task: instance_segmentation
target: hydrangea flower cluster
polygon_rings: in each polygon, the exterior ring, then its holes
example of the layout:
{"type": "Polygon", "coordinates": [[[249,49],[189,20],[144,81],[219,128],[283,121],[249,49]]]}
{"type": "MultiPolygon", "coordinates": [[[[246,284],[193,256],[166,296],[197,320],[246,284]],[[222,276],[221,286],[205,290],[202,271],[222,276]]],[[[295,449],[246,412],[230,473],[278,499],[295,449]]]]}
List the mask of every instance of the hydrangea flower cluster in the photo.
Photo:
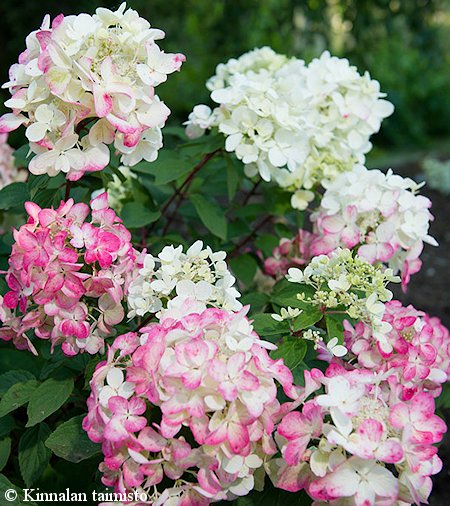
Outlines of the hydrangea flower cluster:
{"type": "Polygon", "coordinates": [[[283,387],[285,394],[293,399],[298,397],[290,370],[280,360],[272,360],[266,351],[275,346],[259,339],[245,315],[246,309],[233,313],[222,309],[210,308],[192,299],[185,299],[180,305],[172,301],[159,322],[141,330],[141,334],[131,333],[118,337],[108,352],[107,361],[98,365],[91,382],[91,394],[88,400],[89,412],[82,425],[94,442],[101,442],[105,458],[100,467],[103,483],[121,494],[137,489],[147,493],[149,504],[204,505],[245,495],[255,487],[264,473],[264,462],[277,452],[272,436],[275,424],[280,418],[282,408],[276,397],[278,383],[283,387]],[[164,493],[155,488],[164,480],[164,493]]]}
{"type": "Polygon", "coordinates": [[[399,301],[394,300],[385,304],[385,312],[382,320],[390,324],[391,329],[386,335],[386,341],[382,344],[373,339],[371,328],[362,322],[358,322],[354,327],[345,320],[345,342],[352,355],[356,358],[360,367],[382,374],[386,373],[390,374],[390,381],[394,381],[394,376],[400,391],[402,400],[407,400],[413,397],[417,392],[426,391],[437,397],[442,392],[442,384],[448,381],[450,377],[450,339],[449,331],[443,326],[438,318],[431,318],[426,313],[416,310],[413,306],[403,307],[399,301]]]}
{"type": "Polygon", "coordinates": [[[164,32],[150,27],[149,23],[123,3],[116,12],[100,7],[93,16],[86,14],[65,17],[61,14],[52,21],[46,16],[41,27],[27,36],[25,50],[10,70],[10,80],[2,86],[10,90],[12,97],[4,104],[13,110],[0,118],[0,132],[9,132],[25,124],[31,151],[37,155],[30,161],[29,170],[34,174],[47,174],[51,176],[64,172],[68,180],[77,180],[86,172],[102,170],[108,163],[110,155],[108,145],[112,144],[121,155],[121,162],[131,166],[143,159],[150,161],[156,160],[158,150],[162,145],[161,129],[171,111],[155,94],[155,87],[167,80],[167,75],[179,69],[185,58],[182,54],[165,54],[154,41],[164,38],[164,32]],[[83,128],[92,123],[89,132],[82,136],[83,128]]]}
{"type": "Polygon", "coordinates": [[[310,249],[311,244],[315,237],[312,233],[302,229],[299,229],[296,235],[293,239],[282,238],[278,246],[273,251],[272,256],[264,260],[264,273],[277,279],[283,278],[287,273],[289,268],[293,267],[306,265],[312,257],[310,249]]]}
{"type": "Polygon", "coordinates": [[[287,278],[289,282],[300,283],[312,286],[315,290],[313,297],[305,297],[304,293],[299,293],[298,298],[319,307],[323,310],[329,309],[342,311],[352,318],[367,323],[371,328],[376,339],[382,343],[386,341],[385,333],[390,330],[390,325],[382,319],[384,312],[384,303],[392,299],[393,294],[387,287],[388,282],[398,282],[399,278],[393,275],[392,270],[371,265],[365,259],[353,254],[350,250],[338,248],[330,256],[322,255],[314,257],[302,272],[299,268],[289,268],[287,278]]]}
{"type": "Polygon", "coordinates": [[[417,392],[404,401],[394,376],[356,368],[335,358],[324,374],[316,368],[305,373],[305,380],[313,397],[305,401],[299,411],[288,413],[278,426],[277,438],[282,454],[282,458],[271,462],[271,475],[276,486],[292,492],[304,490],[319,504],[351,504],[369,506],[379,504],[389,505],[426,503],[432,487],[431,475],[440,471],[442,463],[437,455],[437,447],[433,445],[439,442],[446,430],[445,422],[434,413],[434,400],[431,394],[423,391],[417,392]]]}
{"type": "Polygon", "coordinates": [[[242,306],[238,300],[240,294],[235,287],[235,279],[229,271],[225,261],[226,253],[222,251],[213,252],[209,246],[204,248],[201,240],[197,241],[184,252],[182,246],[167,246],[155,257],[148,253],[143,259],[143,265],[135,279],[130,284],[127,301],[129,310],[128,317],[143,316],[150,313],[159,313],[167,307],[167,302],[175,297],[186,298],[192,298],[208,305],[234,311],[239,310],[242,306]]]}
{"type": "Polygon", "coordinates": [[[317,235],[311,246],[311,250],[314,255],[327,254],[338,247],[357,248],[358,255],[373,264],[378,262],[385,263],[396,272],[401,271],[403,285],[407,286],[411,275],[420,270],[421,264],[419,256],[422,251],[424,242],[436,246],[437,242],[428,233],[430,221],[433,217],[430,212],[431,202],[428,198],[417,194],[420,186],[411,179],[396,175],[390,170],[385,174],[376,169],[368,169],[362,166],[355,166],[352,171],[341,174],[333,181],[325,184],[326,189],[318,209],[311,217],[315,225],[314,230],[317,235]]]}
{"type": "Polygon", "coordinates": [[[393,112],[393,105],[384,99],[377,81],[371,79],[367,72],[362,77],[347,60],[332,57],[327,51],[307,65],[301,60],[278,55],[267,47],[245,54],[240,58],[218,67],[216,75],[208,81],[211,97],[219,106],[212,110],[206,106],[197,106],[187,120],[187,135],[193,137],[200,135],[207,129],[215,127],[226,136],[225,148],[243,162],[248,176],[259,174],[266,181],[273,179],[282,187],[294,193],[290,202],[294,208],[305,209],[313,194],[310,190],[324,181],[333,180],[339,173],[351,170],[355,163],[364,163],[365,155],[371,147],[368,137],[379,130],[382,120],[393,112]]]}
{"type": "Polygon", "coordinates": [[[73,198],[61,203],[57,209],[49,208],[43,209],[31,202],[24,204],[29,217],[27,223],[16,230],[6,278],[9,290],[0,301],[1,339],[12,340],[16,347],[37,353],[29,337],[32,331],[38,338],[51,340],[52,348],[61,343],[65,355],[74,355],[80,352],[96,353],[104,349],[104,338],[113,333],[113,327],[124,319],[122,302],[127,284],[128,273],[132,271],[138,256],[131,243],[131,234],[123,225],[113,210],[108,207],[107,193],[103,193],[88,205],[82,203],[74,204],[73,198]]]}

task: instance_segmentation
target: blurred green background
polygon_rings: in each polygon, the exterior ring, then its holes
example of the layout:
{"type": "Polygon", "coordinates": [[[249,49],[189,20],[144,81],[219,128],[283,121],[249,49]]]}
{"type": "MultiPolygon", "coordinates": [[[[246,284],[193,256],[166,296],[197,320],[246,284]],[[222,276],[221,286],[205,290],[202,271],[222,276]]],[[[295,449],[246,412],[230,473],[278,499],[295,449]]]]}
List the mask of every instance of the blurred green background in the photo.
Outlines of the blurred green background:
{"type": "MultiPolygon", "coordinates": [[[[186,53],[187,61],[181,73],[159,88],[158,92],[173,111],[172,122],[184,120],[194,104],[205,101],[209,98],[203,82],[213,73],[217,64],[255,47],[269,45],[277,51],[309,60],[326,49],[339,56],[347,56],[361,71],[367,70],[378,80],[396,107],[396,114],[383,123],[383,133],[376,138],[377,145],[421,148],[450,138],[450,0],[129,0],[128,5],[136,9],[155,26],[167,32],[166,40],[161,44],[165,50],[186,53]]],[[[44,14],[92,12],[100,5],[111,8],[117,7],[121,2],[104,0],[23,0],[0,2],[0,29],[1,47],[0,74],[2,82],[6,81],[8,68],[24,48],[24,39],[29,32],[39,26],[44,14]]],[[[3,91],[3,99],[8,95],[3,91]]]]}

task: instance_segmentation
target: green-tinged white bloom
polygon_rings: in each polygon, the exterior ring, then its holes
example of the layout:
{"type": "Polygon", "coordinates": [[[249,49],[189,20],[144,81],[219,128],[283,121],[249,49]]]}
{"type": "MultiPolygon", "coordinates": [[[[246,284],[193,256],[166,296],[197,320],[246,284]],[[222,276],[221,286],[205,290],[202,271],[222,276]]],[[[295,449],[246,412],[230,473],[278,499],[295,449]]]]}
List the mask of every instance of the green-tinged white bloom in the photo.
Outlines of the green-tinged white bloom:
{"type": "Polygon", "coordinates": [[[386,288],[389,282],[398,282],[399,278],[393,274],[391,269],[382,270],[381,268],[372,265],[357,255],[353,255],[348,249],[339,248],[329,257],[325,255],[314,257],[309,265],[302,271],[296,268],[289,269],[287,278],[290,282],[307,284],[315,288],[315,294],[311,297],[306,297],[301,292],[298,296],[299,299],[312,304],[326,310],[337,310],[345,312],[350,318],[359,319],[372,325],[374,332],[382,336],[388,329],[389,323],[381,321],[384,313],[384,303],[392,299],[392,292],[386,288]]]}
{"type": "Polygon", "coordinates": [[[302,310],[298,308],[295,308],[289,307],[287,308],[281,308],[280,313],[281,314],[276,314],[276,313],[271,315],[274,320],[279,321],[290,320],[295,318],[301,314],[302,310]]]}

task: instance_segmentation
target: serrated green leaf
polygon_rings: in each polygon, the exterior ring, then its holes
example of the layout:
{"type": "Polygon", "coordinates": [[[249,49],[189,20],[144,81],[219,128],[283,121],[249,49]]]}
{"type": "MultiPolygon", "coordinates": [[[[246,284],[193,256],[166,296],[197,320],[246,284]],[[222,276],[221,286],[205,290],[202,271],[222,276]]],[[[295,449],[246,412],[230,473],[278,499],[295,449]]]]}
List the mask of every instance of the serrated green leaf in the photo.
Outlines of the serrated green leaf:
{"type": "Polygon", "coordinates": [[[19,442],[18,455],[20,471],[23,479],[25,483],[28,487],[34,483],[40,477],[50,461],[51,452],[45,444],[45,442],[51,432],[49,428],[44,422],[38,425],[27,430],[23,433],[19,442]]]}
{"type": "Polygon", "coordinates": [[[23,182],[16,182],[3,187],[0,191],[0,210],[6,210],[10,208],[22,205],[27,201],[30,200],[30,195],[27,184],[23,182]]]}
{"type": "Polygon", "coordinates": [[[128,228],[138,228],[143,227],[152,223],[156,221],[160,216],[160,211],[153,211],[149,209],[144,205],[138,202],[129,202],[124,205],[121,213],[121,217],[125,226],[128,228]]]}
{"type": "Polygon", "coordinates": [[[331,338],[337,337],[339,341],[339,345],[344,343],[344,333],[343,320],[348,319],[348,315],[332,314],[325,315],[325,319],[328,337],[328,340],[333,339],[331,338]]]}
{"type": "Polygon", "coordinates": [[[25,404],[28,402],[32,394],[38,386],[38,382],[35,380],[29,380],[23,383],[17,383],[11,386],[5,393],[2,398],[0,402],[0,418],[7,414],[25,404]]]}
{"type": "Polygon", "coordinates": [[[293,328],[294,332],[296,332],[307,328],[315,324],[321,320],[324,316],[322,312],[318,308],[314,306],[310,306],[303,309],[301,314],[297,317],[295,319],[293,323],[293,328]]]}
{"type": "Polygon", "coordinates": [[[273,303],[283,307],[289,307],[307,309],[312,305],[304,301],[298,299],[297,294],[303,293],[306,298],[313,296],[314,290],[312,286],[298,283],[292,283],[284,279],[275,285],[272,293],[271,300],[273,303]]]}
{"type": "Polygon", "coordinates": [[[18,370],[9,371],[0,375],[0,397],[12,386],[17,383],[21,382],[25,382],[29,380],[36,379],[32,373],[28,371],[18,369],[18,370]]]}
{"type": "Polygon", "coordinates": [[[263,339],[269,336],[276,336],[285,335],[290,333],[289,325],[287,321],[278,321],[274,320],[270,314],[258,314],[253,317],[253,326],[256,333],[263,339]]]}
{"type": "Polygon", "coordinates": [[[74,387],[74,383],[72,378],[62,379],[50,378],[42,383],[31,395],[27,410],[28,420],[26,427],[31,427],[42,421],[57,410],[64,404],[71,394],[74,387]]]}
{"type": "Polygon", "coordinates": [[[289,338],[279,344],[277,349],[271,352],[271,358],[276,359],[283,358],[285,364],[291,371],[295,369],[302,361],[306,353],[306,343],[302,340],[298,338],[289,338]]]}
{"type": "Polygon", "coordinates": [[[227,236],[227,224],[223,210],[219,206],[218,204],[205,199],[204,197],[198,194],[194,194],[189,197],[195,208],[202,222],[208,230],[221,239],[226,240],[227,236]]]}
{"type": "Polygon", "coordinates": [[[8,437],[6,437],[0,440],[0,471],[2,471],[6,464],[9,458],[11,447],[11,439],[8,437]]]}
{"type": "Polygon", "coordinates": [[[245,285],[250,286],[252,283],[256,273],[258,267],[258,263],[252,255],[248,254],[243,254],[239,256],[231,259],[230,259],[229,263],[232,271],[235,276],[238,280],[243,282],[245,285]]]}
{"type": "Polygon", "coordinates": [[[88,437],[86,433],[82,428],[82,424],[83,416],[77,416],[62,424],[49,436],[46,442],[46,446],[52,450],[56,455],[71,462],[76,463],[89,458],[101,452],[101,446],[92,442],[88,437]]]}

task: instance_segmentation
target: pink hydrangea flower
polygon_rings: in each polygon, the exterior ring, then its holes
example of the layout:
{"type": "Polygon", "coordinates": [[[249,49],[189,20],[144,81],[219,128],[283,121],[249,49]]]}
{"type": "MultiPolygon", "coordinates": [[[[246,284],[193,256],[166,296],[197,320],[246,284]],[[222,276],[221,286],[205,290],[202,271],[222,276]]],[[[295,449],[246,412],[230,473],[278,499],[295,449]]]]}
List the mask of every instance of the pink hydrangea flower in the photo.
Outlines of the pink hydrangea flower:
{"type": "Polygon", "coordinates": [[[417,194],[420,186],[410,179],[397,176],[390,170],[385,174],[378,170],[356,165],[351,171],[343,173],[328,183],[319,208],[312,214],[311,219],[314,224],[314,236],[310,246],[311,255],[329,254],[339,247],[356,248],[359,256],[371,263],[383,263],[402,275],[402,285],[405,290],[411,275],[420,270],[421,264],[419,257],[425,243],[436,246],[437,242],[428,233],[430,222],[434,219],[429,210],[431,203],[429,199],[417,194]]]}
{"type": "Polygon", "coordinates": [[[163,499],[169,493],[173,505],[208,504],[245,495],[255,487],[255,472],[263,472],[264,461],[270,459],[276,450],[272,432],[285,410],[277,399],[277,386],[281,385],[295,403],[300,394],[293,384],[292,374],[282,361],[270,359],[267,350],[275,347],[259,339],[245,315],[247,308],[235,313],[223,309],[207,308],[194,300],[185,300],[181,309],[164,311],[159,322],[142,329],[140,334],[131,333],[117,338],[108,353],[108,360],[99,365],[91,382],[92,393],[88,401],[89,412],[82,425],[93,441],[101,442],[105,459],[101,466],[103,483],[114,487],[116,491],[131,491],[139,488],[147,491],[153,504],[164,504],[163,499]],[[174,487],[157,493],[153,487],[160,484],[163,479],[175,480],[174,487]],[[191,479],[184,480],[187,472],[191,479]]]}
{"type": "Polygon", "coordinates": [[[137,253],[131,245],[131,235],[112,210],[108,208],[107,194],[103,193],[92,201],[90,207],[81,203],[75,205],[72,199],[64,202],[56,209],[43,209],[31,202],[24,204],[29,217],[27,223],[14,232],[15,243],[12,248],[6,279],[9,289],[1,302],[0,318],[3,324],[0,330],[0,338],[13,341],[16,347],[37,352],[28,337],[32,328],[37,337],[50,340],[53,348],[60,343],[66,356],[81,352],[96,353],[104,348],[103,339],[113,332],[113,327],[125,318],[122,302],[129,280],[129,273],[137,261],[137,253]]]}
{"type": "Polygon", "coordinates": [[[273,256],[268,258],[264,262],[264,272],[269,276],[279,279],[283,278],[287,273],[289,268],[296,267],[307,264],[312,256],[310,246],[315,237],[312,233],[300,228],[294,239],[281,239],[279,246],[273,250],[273,256]]]}

